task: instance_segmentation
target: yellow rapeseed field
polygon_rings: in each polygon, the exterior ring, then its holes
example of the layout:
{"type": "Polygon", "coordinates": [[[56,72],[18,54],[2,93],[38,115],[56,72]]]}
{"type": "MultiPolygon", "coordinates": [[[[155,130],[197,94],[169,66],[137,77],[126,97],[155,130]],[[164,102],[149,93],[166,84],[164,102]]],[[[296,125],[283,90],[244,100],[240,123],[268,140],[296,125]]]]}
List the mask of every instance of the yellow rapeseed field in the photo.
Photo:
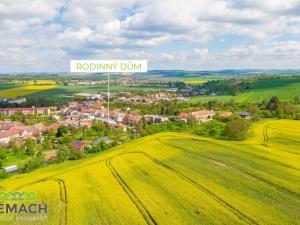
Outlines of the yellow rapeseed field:
{"type": "Polygon", "coordinates": [[[186,80],[183,82],[189,85],[197,85],[202,84],[207,82],[207,80],[186,80]]]}
{"type": "Polygon", "coordinates": [[[15,176],[0,182],[0,191],[36,191],[40,199],[50,205],[47,221],[42,223],[13,223],[17,224],[48,224],[89,225],[112,224],[116,225],[147,224],[164,224],[168,225],[197,224],[299,224],[300,200],[300,121],[279,120],[275,121],[269,120],[258,123],[251,128],[249,140],[243,141],[231,141],[211,139],[189,134],[179,133],[160,133],[133,141],[87,159],[67,162],[41,169],[31,173],[15,176]]]}
{"type": "Polygon", "coordinates": [[[13,88],[8,89],[0,90],[0,97],[10,98],[14,98],[24,96],[37,92],[49,89],[56,87],[55,85],[27,85],[29,86],[25,86],[13,88]]]}

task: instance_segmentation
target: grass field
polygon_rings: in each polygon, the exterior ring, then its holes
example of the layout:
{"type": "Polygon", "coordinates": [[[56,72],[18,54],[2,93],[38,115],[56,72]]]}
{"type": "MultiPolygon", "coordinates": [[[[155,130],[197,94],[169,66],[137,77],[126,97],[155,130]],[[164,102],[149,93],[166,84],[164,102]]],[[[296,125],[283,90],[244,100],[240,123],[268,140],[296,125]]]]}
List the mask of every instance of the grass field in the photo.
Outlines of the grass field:
{"type": "Polygon", "coordinates": [[[16,88],[2,89],[0,86],[0,97],[11,98],[19,97],[23,96],[27,96],[27,95],[42,91],[54,88],[56,86],[52,85],[26,85],[28,86],[14,87],[16,88]]]}
{"type": "Polygon", "coordinates": [[[251,84],[251,89],[244,91],[236,96],[205,96],[195,97],[190,101],[196,102],[201,101],[206,102],[210,100],[216,100],[222,102],[226,102],[232,99],[238,102],[257,102],[262,100],[269,99],[273,96],[278,96],[281,100],[286,101],[293,100],[294,97],[300,95],[300,78],[293,78],[295,79],[288,78],[283,79],[279,79],[261,80],[256,81],[251,84]]]}
{"type": "MultiPolygon", "coordinates": [[[[296,121],[281,120],[260,122],[253,126],[249,134],[249,139],[242,142],[218,140],[182,133],[163,133],[139,139],[84,160],[67,162],[38,170],[29,174],[19,175],[0,182],[0,191],[37,191],[40,200],[48,203],[50,208],[47,223],[36,224],[67,224],[71,225],[106,224],[232,224],[300,224],[299,216],[300,208],[300,122],[296,121]]],[[[15,224],[33,224],[24,222],[15,224]]]]}

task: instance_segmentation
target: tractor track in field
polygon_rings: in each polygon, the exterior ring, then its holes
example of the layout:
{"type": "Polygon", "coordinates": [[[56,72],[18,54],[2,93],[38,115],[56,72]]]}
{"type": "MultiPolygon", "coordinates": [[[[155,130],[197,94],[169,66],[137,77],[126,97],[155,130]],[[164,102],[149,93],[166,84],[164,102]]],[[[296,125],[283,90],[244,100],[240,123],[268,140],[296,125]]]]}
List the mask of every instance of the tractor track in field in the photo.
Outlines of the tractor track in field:
{"type": "MultiPolygon", "coordinates": [[[[300,172],[300,169],[284,163],[282,163],[272,159],[264,157],[265,156],[260,156],[255,154],[255,158],[256,157],[262,160],[266,160],[279,165],[283,167],[285,167],[300,172]]],[[[164,143],[158,138],[156,140],[161,143],[166,145],[169,146],[180,149],[179,147],[173,145],[169,145],[164,143]]],[[[204,142],[200,140],[195,138],[186,138],[188,139],[199,142],[204,142]]],[[[196,154],[186,151],[185,152],[187,153],[197,155],[204,157],[208,157],[200,154],[196,154]]],[[[223,146],[224,147],[223,145],[217,143],[211,142],[214,144],[219,146],[223,146]]],[[[276,149],[281,151],[280,149],[274,148],[276,149]]],[[[247,152],[246,152],[244,153],[251,154],[247,152]]],[[[183,149],[182,151],[184,151],[183,149]]],[[[292,152],[291,154],[293,154],[292,152]]]]}
{"type": "MultiPolygon", "coordinates": [[[[268,142],[270,138],[269,139],[269,135],[268,130],[273,130],[282,132],[283,131],[293,133],[300,134],[300,132],[289,129],[281,129],[273,127],[272,127],[269,125],[265,125],[263,129],[263,134],[264,142],[268,142]]],[[[300,143],[299,141],[291,139],[279,137],[275,137],[278,139],[281,139],[294,142],[300,143]]]]}
{"type": "Polygon", "coordinates": [[[190,184],[213,199],[219,204],[235,215],[241,220],[247,223],[248,224],[254,224],[258,225],[258,223],[253,219],[249,217],[218,196],[194,180],[188,177],[182,173],[176,170],[157,159],[144,152],[137,151],[134,151],[126,153],[129,154],[141,154],[143,155],[157,165],[171,172],[186,182],[190,184]]]}
{"type": "MultiPolygon", "coordinates": [[[[287,194],[290,198],[290,195],[294,196],[296,198],[292,198],[300,202],[300,195],[297,193],[283,187],[265,179],[252,174],[247,172],[241,171],[243,173],[254,178],[258,181],[266,184],[273,187],[276,190],[281,193],[287,194]]],[[[200,157],[204,158],[208,160],[214,160],[214,159],[200,154],[196,154],[188,151],[183,148],[180,148],[180,147],[168,144],[162,142],[161,140],[157,139],[157,141],[164,145],[166,145],[174,148],[189,154],[196,155],[200,157]]],[[[291,167],[294,169],[299,171],[299,169],[291,167]]],[[[233,167],[231,167],[237,170],[240,170],[233,167]]],[[[223,163],[221,162],[217,161],[220,163],[223,163]]]]}
{"type": "MultiPolygon", "coordinates": [[[[265,125],[263,129],[263,137],[264,139],[262,145],[266,147],[271,147],[268,144],[270,139],[268,133],[269,135],[268,130],[285,131],[296,133],[300,133],[300,132],[293,131],[288,129],[280,129],[272,127],[269,125],[265,125]]],[[[280,151],[287,152],[294,155],[299,156],[300,154],[298,153],[287,151],[283,149],[277,147],[273,147],[276,149],[280,151]]],[[[300,144],[300,142],[298,141],[286,138],[279,137],[275,137],[275,139],[283,140],[287,141],[296,142],[300,144]]],[[[292,167],[290,167],[299,171],[300,171],[300,169],[299,169],[292,167]]]]}
{"type": "Polygon", "coordinates": [[[64,205],[64,216],[60,216],[60,225],[65,225],[69,224],[67,222],[68,204],[67,192],[66,187],[64,180],[57,178],[46,178],[44,179],[43,179],[33,182],[23,185],[22,185],[14,189],[17,190],[18,190],[32,185],[40,183],[49,181],[53,181],[57,183],[59,185],[60,193],[60,200],[64,205]]]}
{"type": "MultiPolygon", "coordinates": [[[[258,159],[265,160],[269,161],[284,167],[300,172],[300,169],[284,163],[278,162],[278,161],[255,154],[255,155],[252,153],[253,156],[257,157],[258,159]]],[[[194,138],[185,138],[188,139],[199,142],[208,143],[201,140],[194,138]]],[[[168,146],[172,146],[176,148],[176,146],[166,144],[161,141],[160,138],[156,138],[157,141],[168,146]]],[[[212,143],[215,145],[217,145],[223,147],[225,146],[218,143],[214,142],[209,142],[212,143]]],[[[252,154],[246,151],[243,153],[248,154],[252,154]]],[[[189,152],[190,154],[194,154],[190,152],[189,152]]],[[[188,153],[188,151],[184,151],[186,152],[188,153]]],[[[200,157],[200,154],[196,154],[199,155],[200,157]]],[[[178,149],[180,149],[179,147],[178,149]]]]}
{"type": "Polygon", "coordinates": [[[142,202],[133,191],[127,184],[117,171],[113,166],[110,161],[110,159],[108,159],[107,161],[106,159],[106,164],[111,173],[116,180],[119,184],[123,190],[125,192],[132,202],[136,207],[146,222],[147,224],[152,225],[152,224],[157,225],[157,223],[142,202]]]}
{"type": "Polygon", "coordinates": [[[268,133],[269,125],[268,124],[264,126],[263,129],[263,141],[262,145],[266,147],[268,147],[268,143],[269,139],[268,133]]]}

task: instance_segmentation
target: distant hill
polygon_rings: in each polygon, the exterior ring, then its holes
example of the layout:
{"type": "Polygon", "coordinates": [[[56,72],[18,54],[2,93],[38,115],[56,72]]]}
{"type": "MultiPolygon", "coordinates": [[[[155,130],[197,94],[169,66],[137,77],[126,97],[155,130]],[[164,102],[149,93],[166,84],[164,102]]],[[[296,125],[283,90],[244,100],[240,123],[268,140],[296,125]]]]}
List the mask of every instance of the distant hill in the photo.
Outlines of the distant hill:
{"type": "MultiPolygon", "coordinates": [[[[154,77],[175,78],[195,77],[208,76],[246,76],[269,75],[275,74],[282,75],[291,75],[300,74],[300,69],[275,70],[271,69],[267,70],[259,69],[249,69],[247,70],[221,70],[199,71],[177,70],[150,70],[146,73],[137,73],[133,74],[134,77],[139,78],[143,77],[144,78],[154,77]]],[[[94,77],[98,78],[106,75],[105,73],[99,74],[101,73],[85,74],[74,74],[67,72],[61,73],[18,73],[14,74],[0,73],[0,76],[4,76],[8,77],[15,78],[21,75],[25,76],[32,77],[40,76],[44,78],[49,76],[54,78],[59,77],[73,77],[77,78],[84,77],[94,77]]],[[[113,77],[127,76],[131,74],[115,74],[112,74],[112,78],[113,77]]]]}

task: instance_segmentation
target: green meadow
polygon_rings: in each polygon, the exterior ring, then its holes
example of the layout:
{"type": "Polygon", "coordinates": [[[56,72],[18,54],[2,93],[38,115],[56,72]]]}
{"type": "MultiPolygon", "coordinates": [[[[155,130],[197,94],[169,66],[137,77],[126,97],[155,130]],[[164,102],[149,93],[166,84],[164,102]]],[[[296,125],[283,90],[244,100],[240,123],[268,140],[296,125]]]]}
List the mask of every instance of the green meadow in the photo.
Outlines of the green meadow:
{"type": "MultiPolygon", "coordinates": [[[[184,133],[161,133],[141,138],[86,159],[58,164],[29,173],[15,176],[0,182],[0,191],[37,191],[38,199],[49,204],[48,221],[39,224],[67,224],[71,225],[106,224],[221,224],[276,224],[281,225],[300,224],[299,216],[300,208],[300,122],[285,120],[269,120],[256,123],[251,127],[248,139],[244,141],[233,141],[212,139],[184,133]]],[[[13,224],[33,224],[24,222],[20,223],[13,224]]]]}
{"type": "Polygon", "coordinates": [[[285,101],[293,100],[294,97],[300,95],[300,78],[284,78],[280,79],[259,80],[254,82],[250,84],[250,89],[245,90],[236,96],[223,95],[219,96],[201,96],[195,97],[190,101],[196,102],[201,101],[206,102],[210,100],[216,100],[222,102],[226,102],[232,100],[239,102],[256,102],[268,99],[274,96],[278,96],[280,100],[285,101]]]}

